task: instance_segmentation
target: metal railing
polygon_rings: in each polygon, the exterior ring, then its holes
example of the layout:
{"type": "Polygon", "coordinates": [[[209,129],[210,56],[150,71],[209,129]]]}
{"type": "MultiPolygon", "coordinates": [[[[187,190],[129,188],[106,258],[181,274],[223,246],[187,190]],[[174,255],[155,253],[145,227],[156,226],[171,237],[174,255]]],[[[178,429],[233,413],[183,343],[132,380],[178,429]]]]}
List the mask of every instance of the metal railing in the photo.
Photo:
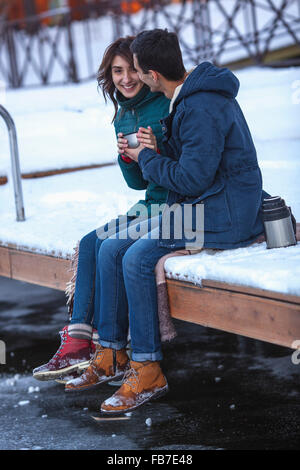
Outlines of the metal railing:
{"type": "Polygon", "coordinates": [[[14,122],[11,116],[5,108],[0,104],[0,116],[2,116],[6,124],[8,129],[10,149],[12,174],[14,191],[16,214],[16,221],[25,221],[25,212],[24,208],[22,187],[20,166],[19,159],[19,155],[16,128],[14,122]]]}
{"type": "MultiPolygon", "coordinates": [[[[230,64],[234,61],[247,59],[247,64],[264,65],[273,49],[292,48],[293,64],[300,64],[300,0],[179,0],[175,2],[171,0],[94,0],[82,7],[74,8],[62,8],[41,14],[14,21],[0,21],[0,79],[10,87],[19,87],[77,82],[94,78],[105,48],[111,42],[118,37],[130,34],[135,35],[141,30],[159,27],[175,31],[178,35],[185,63],[187,67],[209,59],[217,65],[230,64]]],[[[273,63],[284,64],[281,53],[276,59],[272,58],[273,63]]]]}
{"type": "Polygon", "coordinates": [[[3,81],[13,88],[18,88],[23,86],[35,84],[40,85],[46,85],[52,83],[51,76],[55,67],[60,69],[64,78],[60,82],[77,82],[76,67],[74,52],[72,29],[71,13],[69,8],[61,8],[53,11],[13,21],[0,23],[0,71],[3,81]],[[53,28],[42,23],[45,19],[51,19],[57,23],[53,28]],[[34,78],[33,83],[26,83],[26,79],[29,73],[34,78]],[[66,42],[62,53],[60,49],[62,41],[66,42]]]}

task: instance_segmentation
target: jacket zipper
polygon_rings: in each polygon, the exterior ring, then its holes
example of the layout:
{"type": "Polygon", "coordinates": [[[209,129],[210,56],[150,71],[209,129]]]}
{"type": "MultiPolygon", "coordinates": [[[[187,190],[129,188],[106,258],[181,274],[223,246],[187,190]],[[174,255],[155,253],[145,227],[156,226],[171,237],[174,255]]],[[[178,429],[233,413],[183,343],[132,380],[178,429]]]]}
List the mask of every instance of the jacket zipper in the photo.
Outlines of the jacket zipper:
{"type": "Polygon", "coordinates": [[[134,128],[134,132],[137,132],[138,118],[139,120],[137,111],[133,108],[132,111],[132,115],[135,116],[136,120],[135,126],[134,128]]]}

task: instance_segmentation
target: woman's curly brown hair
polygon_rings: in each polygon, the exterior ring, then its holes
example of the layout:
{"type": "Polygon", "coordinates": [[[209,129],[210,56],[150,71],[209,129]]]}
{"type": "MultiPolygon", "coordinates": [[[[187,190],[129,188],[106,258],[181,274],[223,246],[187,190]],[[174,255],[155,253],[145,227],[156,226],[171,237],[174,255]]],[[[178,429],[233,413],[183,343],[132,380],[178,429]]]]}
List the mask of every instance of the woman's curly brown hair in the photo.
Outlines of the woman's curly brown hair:
{"type": "Polygon", "coordinates": [[[115,112],[112,122],[114,121],[118,110],[118,104],[115,95],[116,88],[113,82],[112,76],[111,65],[114,58],[118,55],[122,57],[133,67],[133,56],[130,47],[131,44],[135,38],[135,36],[129,36],[122,38],[120,38],[113,42],[105,51],[102,61],[98,70],[97,77],[98,87],[101,89],[106,103],[108,96],[114,104],[115,112]]]}

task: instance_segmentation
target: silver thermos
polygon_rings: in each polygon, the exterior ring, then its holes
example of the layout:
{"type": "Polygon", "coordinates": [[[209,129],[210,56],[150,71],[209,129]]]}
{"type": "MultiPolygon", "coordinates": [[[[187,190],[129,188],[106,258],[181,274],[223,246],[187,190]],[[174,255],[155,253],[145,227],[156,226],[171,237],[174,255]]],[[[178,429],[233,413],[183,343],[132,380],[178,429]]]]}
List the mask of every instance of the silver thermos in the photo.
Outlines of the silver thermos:
{"type": "Polygon", "coordinates": [[[262,216],[264,225],[266,241],[268,249],[273,248],[285,247],[297,244],[296,235],[296,221],[291,211],[291,208],[286,206],[285,201],[278,196],[274,197],[264,198],[262,206],[262,216]]]}

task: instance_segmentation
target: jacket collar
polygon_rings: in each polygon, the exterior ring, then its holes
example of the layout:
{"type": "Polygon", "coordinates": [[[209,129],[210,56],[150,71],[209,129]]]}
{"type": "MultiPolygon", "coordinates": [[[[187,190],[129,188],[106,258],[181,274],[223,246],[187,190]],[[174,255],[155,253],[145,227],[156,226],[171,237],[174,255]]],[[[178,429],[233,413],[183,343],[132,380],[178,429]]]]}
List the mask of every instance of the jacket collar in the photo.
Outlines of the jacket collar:
{"type": "MultiPolygon", "coordinates": [[[[170,104],[169,109],[169,113],[171,114],[175,102],[185,82],[184,80],[184,82],[176,87],[172,98],[170,104]]],[[[192,71],[195,70],[196,67],[193,67],[190,71],[189,70],[185,79],[185,81],[192,71]]]]}
{"type": "Polygon", "coordinates": [[[184,82],[182,84],[177,86],[175,89],[173,96],[170,103],[169,110],[170,115],[173,109],[173,106],[176,99],[180,92],[184,82]]]}
{"type": "Polygon", "coordinates": [[[137,95],[136,95],[132,98],[128,99],[126,98],[117,90],[116,94],[116,98],[119,105],[121,107],[125,109],[131,109],[138,106],[140,103],[144,102],[145,99],[152,98],[153,94],[150,91],[149,87],[145,84],[138,93],[137,95]]]}

